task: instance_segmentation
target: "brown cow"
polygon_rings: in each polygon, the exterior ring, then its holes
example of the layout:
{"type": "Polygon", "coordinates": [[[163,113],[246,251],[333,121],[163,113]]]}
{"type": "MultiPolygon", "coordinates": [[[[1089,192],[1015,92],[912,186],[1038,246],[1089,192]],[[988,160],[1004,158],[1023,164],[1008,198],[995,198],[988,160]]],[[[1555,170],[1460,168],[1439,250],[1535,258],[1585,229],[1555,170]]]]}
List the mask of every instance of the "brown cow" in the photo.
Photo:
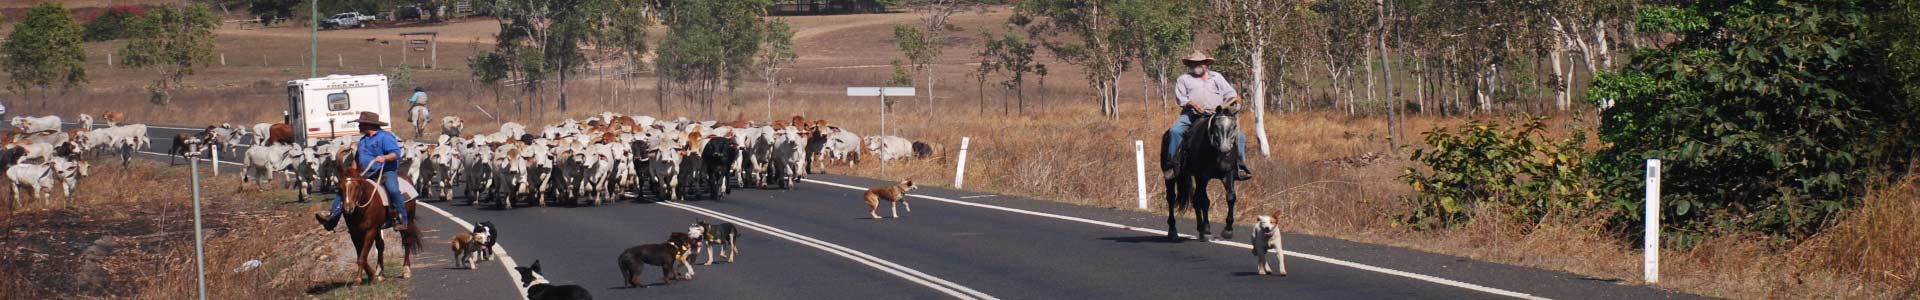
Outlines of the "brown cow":
{"type": "Polygon", "coordinates": [[[102,117],[105,121],[109,127],[114,127],[121,123],[126,119],[124,113],[115,111],[110,111],[102,114],[102,117]]]}
{"type": "Polygon", "coordinates": [[[270,126],[268,144],[291,144],[294,142],[293,129],[287,123],[277,123],[270,126]]]}

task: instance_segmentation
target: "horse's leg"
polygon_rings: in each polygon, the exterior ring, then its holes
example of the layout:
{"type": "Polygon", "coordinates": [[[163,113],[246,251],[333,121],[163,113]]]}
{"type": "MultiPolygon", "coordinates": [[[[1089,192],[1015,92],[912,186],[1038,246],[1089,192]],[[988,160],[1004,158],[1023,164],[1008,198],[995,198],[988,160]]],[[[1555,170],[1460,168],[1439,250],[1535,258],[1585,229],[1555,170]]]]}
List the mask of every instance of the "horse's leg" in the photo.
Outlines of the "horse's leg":
{"type": "Polygon", "coordinates": [[[367,258],[371,249],[370,241],[366,238],[366,234],[362,233],[352,237],[352,241],[356,249],[357,257],[356,263],[363,272],[362,284],[377,282],[377,276],[373,269],[367,262],[367,258]]]}
{"type": "Polygon", "coordinates": [[[1196,227],[1201,240],[1207,241],[1212,239],[1210,230],[1208,228],[1210,225],[1210,209],[1211,201],[1207,191],[1207,188],[1210,183],[1208,179],[1195,178],[1192,186],[1191,193],[1192,204],[1195,208],[1196,219],[1198,223],[1196,227]]]}
{"type": "MultiPolygon", "coordinates": [[[[375,281],[378,282],[382,280],[384,275],[384,266],[385,242],[384,237],[377,224],[372,234],[372,238],[375,242],[373,247],[377,254],[375,256],[376,259],[373,264],[375,272],[375,281]]],[[[384,220],[379,221],[384,223],[384,220]]]]}
{"type": "Polygon", "coordinates": [[[1235,180],[1230,176],[1221,179],[1226,199],[1227,209],[1227,215],[1228,219],[1223,223],[1223,231],[1221,235],[1222,239],[1232,239],[1236,219],[1237,201],[1237,196],[1235,180]]]}
{"type": "Polygon", "coordinates": [[[1176,179],[1169,179],[1164,181],[1166,182],[1166,190],[1164,191],[1167,205],[1167,221],[1168,229],[1166,233],[1168,239],[1178,239],[1177,226],[1177,215],[1180,210],[1177,203],[1182,195],[1176,179]]]}

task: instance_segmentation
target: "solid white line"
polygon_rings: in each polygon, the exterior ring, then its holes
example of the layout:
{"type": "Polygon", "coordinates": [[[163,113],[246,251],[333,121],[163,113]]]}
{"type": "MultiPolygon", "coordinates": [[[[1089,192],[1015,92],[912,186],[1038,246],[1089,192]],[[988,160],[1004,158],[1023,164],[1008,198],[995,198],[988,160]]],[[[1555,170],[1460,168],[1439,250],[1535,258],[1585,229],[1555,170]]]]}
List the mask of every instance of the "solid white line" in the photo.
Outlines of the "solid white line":
{"type": "MultiPolygon", "coordinates": [[[[495,247],[495,255],[499,260],[504,270],[510,277],[511,281],[510,283],[520,295],[521,299],[527,299],[526,290],[520,287],[521,279],[518,273],[514,268],[518,266],[514,259],[509,255],[504,243],[496,242],[495,247]]],[[[474,225],[441,209],[434,205],[423,202],[417,202],[426,208],[450,219],[460,226],[461,230],[470,230],[474,225]]]]}
{"type": "Polygon", "coordinates": [[[990,295],[876,257],[835,244],[819,240],[734,216],[703,208],[679,203],[661,202],[665,206],[677,208],[719,219],[797,243],[825,251],[922,285],[960,299],[998,299],[990,295]]]}
{"type": "MultiPolygon", "coordinates": [[[[1347,261],[1316,255],[1292,251],[1285,251],[1289,255],[1332,264],[1403,277],[1509,297],[1533,300],[1548,300],[1543,297],[1431,276],[1347,261]]],[[[1102,221],[984,204],[913,194],[911,197],[1022,214],[1077,222],[1161,235],[1166,235],[1167,231],[1137,227],[1102,221]]],[[[803,182],[861,190],[867,189],[855,186],[811,179],[802,179],[803,182]]],[[[1236,241],[1211,241],[1211,243],[1248,249],[1252,249],[1252,245],[1236,241]]],[[[1191,237],[1183,234],[1179,236],[1191,237]]]]}

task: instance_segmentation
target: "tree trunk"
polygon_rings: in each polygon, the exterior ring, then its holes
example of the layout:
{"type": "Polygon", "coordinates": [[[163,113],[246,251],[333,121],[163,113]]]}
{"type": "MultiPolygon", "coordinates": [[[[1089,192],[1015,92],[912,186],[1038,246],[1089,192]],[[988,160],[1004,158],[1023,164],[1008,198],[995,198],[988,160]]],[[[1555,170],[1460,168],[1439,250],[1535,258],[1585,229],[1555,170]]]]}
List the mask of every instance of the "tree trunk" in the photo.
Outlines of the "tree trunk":
{"type": "MultiPolygon", "coordinates": [[[[1566,47],[1564,39],[1555,38],[1554,48],[1549,51],[1552,68],[1554,83],[1562,83],[1569,82],[1570,78],[1563,66],[1563,54],[1566,47]]],[[[1562,88],[1562,84],[1555,84],[1555,105],[1558,110],[1563,111],[1567,110],[1570,101],[1569,96],[1569,90],[1562,88]]]]}
{"type": "Polygon", "coordinates": [[[1266,89],[1264,52],[1266,42],[1264,38],[1256,38],[1255,45],[1249,52],[1253,82],[1253,105],[1255,112],[1255,131],[1260,148],[1260,152],[1263,157],[1271,157],[1271,151],[1267,131],[1265,126],[1264,117],[1266,112],[1265,105],[1267,96],[1266,89]]]}
{"type": "Polygon", "coordinates": [[[1398,147],[1399,130],[1397,124],[1397,103],[1393,100],[1396,88],[1393,84],[1392,75],[1392,63],[1393,59],[1386,45],[1390,30],[1385,22],[1387,12],[1383,0],[1374,0],[1378,26],[1380,30],[1378,44],[1383,67],[1383,83],[1386,89],[1383,93],[1383,97],[1388,115],[1388,137],[1390,153],[1397,153],[1398,147]]]}

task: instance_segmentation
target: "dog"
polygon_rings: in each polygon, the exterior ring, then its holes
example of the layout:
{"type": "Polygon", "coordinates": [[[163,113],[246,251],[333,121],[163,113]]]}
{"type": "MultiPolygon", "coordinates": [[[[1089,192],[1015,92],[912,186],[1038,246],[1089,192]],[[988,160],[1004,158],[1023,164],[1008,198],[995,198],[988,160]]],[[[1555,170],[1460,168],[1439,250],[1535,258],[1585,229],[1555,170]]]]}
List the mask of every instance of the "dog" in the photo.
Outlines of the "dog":
{"type": "Polygon", "coordinates": [[[870,188],[864,194],[864,199],[870,208],[869,214],[872,219],[881,219],[876,213],[879,201],[884,200],[890,202],[893,218],[899,218],[898,211],[899,206],[904,205],[907,207],[907,211],[911,213],[911,207],[906,201],[907,192],[916,187],[912,180],[910,179],[896,185],[870,188]]]}
{"type": "Polygon", "coordinates": [[[696,218],[695,226],[701,234],[699,238],[702,248],[706,250],[706,262],[701,265],[710,265],[714,262],[713,248],[722,246],[727,247],[720,252],[726,257],[726,262],[730,263],[734,262],[737,255],[737,239],[739,232],[735,225],[730,223],[710,224],[696,218]]]}
{"type": "Polygon", "coordinates": [[[494,259],[494,248],[499,237],[497,229],[490,221],[484,221],[475,225],[472,232],[476,234],[483,234],[487,237],[482,240],[477,250],[478,258],[479,261],[490,261],[494,259]]]}
{"type": "Polygon", "coordinates": [[[691,253],[693,238],[687,233],[672,233],[666,243],[638,245],[624,250],[618,258],[617,263],[623,274],[622,280],[628,288],[638,287],[645,288],[645,284],[641,283],[640,272],[648,265],[660,266],[663,271],[663,285],[670,285],[678,274],[676,270],[676,265],[684,263],[686,254],[691,253]]]}
{"type": "Polygon", "coordinates": [[[587,289],[577,285],[553,285],[543,276],[539,261],[535,260],[529,267],[514,267],[515,271],[519,273],[522,284],[522,288],[526,290],[527,299],[534,300],[592,300],[591,296],[587,289]]]}
{"type": "Polygon", "coordinates": [[[452,248],[455,258],[455,268],[462,268],[473,269],[477,268],[477,262],[481,257],[483,252],[482,248],[491,248],[485,245],[492,242],[492,238],[490,228],[491,223],[486,226],[475,226],[472,232],[465,232],[457,234],[453,239],[452,244],[452,248]]]}
{"type": "Polygon", "coordinates": [[[1285,263],[1281,237],[1276,225],[1277,216],[1259,215],[1255,225],[1255,233],[1252,238],[1253,253],[1257,258],[1258,265],[1257,270],[1258,274],[1263,275],[1273,274],[1284,277],[1288,275],[1285,263]],[[1279,264],[1277,270],[1269,267],[1267,255],[1270,249],[1276,252],[1274,260],[1279,264]]]}

